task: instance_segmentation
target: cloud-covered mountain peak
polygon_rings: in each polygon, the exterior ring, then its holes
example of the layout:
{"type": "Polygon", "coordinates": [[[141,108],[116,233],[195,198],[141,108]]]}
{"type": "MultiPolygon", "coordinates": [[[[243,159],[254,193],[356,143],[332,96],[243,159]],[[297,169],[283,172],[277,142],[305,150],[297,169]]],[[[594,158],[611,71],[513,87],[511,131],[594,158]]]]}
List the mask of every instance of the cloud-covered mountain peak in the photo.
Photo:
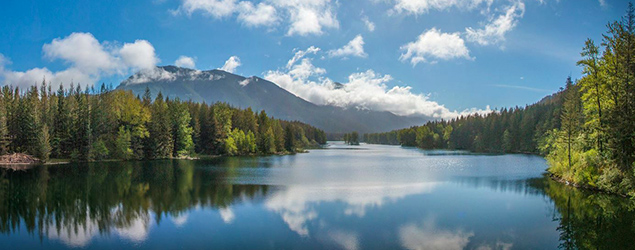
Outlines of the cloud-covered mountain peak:
{"type": "Polygon", "coordinates": [[[153,82],[164,82],[187,81],[215,81],[223,79],[229,75],[236,77],[241,77],[225,71],[217,69],[203,71],[199,70],[169,65],[167,66],[159,66],[154,68],[142,70],[139,71],[122,82],[121,84],[125,86],[153,82]]]}

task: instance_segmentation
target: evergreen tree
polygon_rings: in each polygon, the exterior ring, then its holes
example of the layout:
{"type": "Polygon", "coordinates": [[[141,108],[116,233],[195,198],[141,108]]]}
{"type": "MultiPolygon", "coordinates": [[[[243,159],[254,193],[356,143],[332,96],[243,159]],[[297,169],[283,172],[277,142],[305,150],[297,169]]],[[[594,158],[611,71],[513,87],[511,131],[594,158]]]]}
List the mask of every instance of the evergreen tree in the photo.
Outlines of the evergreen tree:
{"type": "Polygon", "coordinates": [[[572,165],[572,153],[571,153],[573,146],[576,142],[578,135],[581,122],[581,107],[579,93],[578,89],[572,82],[570,77],[567,78],[565,93],[565,100],[563,108],[561,117],[562,131],[561,139],[566,145],[567,150],[568,154],[568,165],[571,169],[572,165]]]}
{"type": "Polygon", "coordinates": [[[151,107],[151,119],[149,123],[149,129],[150,135],[148,138],[149,143],[146,150],[146,157],[150,159],[164,158],[168,158],[172,156],[174,147],[171,118],[168,113],[168,106],[163,99],[162,93],[159,93],[151,107]]]}
{"type": "Polygon", "coordinates": [[[294,133],[295,133],[293,126],[293,125],[290,124],[285,127],[285,150],[292,153],[295,152],[296,148],[295,143],[295,137],[294,133]]]}

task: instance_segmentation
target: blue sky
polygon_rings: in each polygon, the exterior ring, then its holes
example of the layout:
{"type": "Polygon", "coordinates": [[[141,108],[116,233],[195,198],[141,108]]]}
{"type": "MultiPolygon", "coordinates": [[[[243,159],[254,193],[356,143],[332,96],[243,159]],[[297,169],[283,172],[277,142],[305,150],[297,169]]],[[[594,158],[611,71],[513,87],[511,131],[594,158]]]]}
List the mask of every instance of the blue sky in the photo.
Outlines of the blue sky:
{"type": "MultiPolygon", "coordinates": [[[[628,1],[594,0],[368,0],[350,1],[304,0],[283,1],[279,0],[251,1],[229,0],[47,1],[24,0],[6,2],[0,10],[0,82],[26,86],[45,75],[54,81],[67,81],[71,79],[87,84],[102,82],[117,84],[135,71],[158,65],[174,64],[182,56],[190,58],[199,70],[221,68],[231,56],[240,61],[240,66],[225,68],[240,75],[266,77],[299,96],[318,104],[350,105],[387,110],[401,114],[421,113],[438,117],[446,117],[471,108],[481,109],[530,104],[562,87],[567,76],[580,77],[580,69],[575,65],[586,37],[599,41],[607,23],[623,16],[628,1]],[[347,84],[347,93],[332,91],[331,81],[347,84]],[[297,60],[289,63],[295,55],[297,60]]],[[[182,65],[193,66],[186,59],[182,65]]]]}

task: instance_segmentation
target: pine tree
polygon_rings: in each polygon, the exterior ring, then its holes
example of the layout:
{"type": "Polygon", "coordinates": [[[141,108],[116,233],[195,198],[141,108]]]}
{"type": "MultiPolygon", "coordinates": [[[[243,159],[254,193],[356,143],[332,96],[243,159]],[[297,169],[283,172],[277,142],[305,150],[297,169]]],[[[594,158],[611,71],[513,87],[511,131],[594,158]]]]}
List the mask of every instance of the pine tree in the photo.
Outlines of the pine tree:
{"type": "Polygon", "coordinates": [[[174,147],[171,118],[168,112],[168,105],[164,102],[162,93],[159,93],[151,107],[151,119],[148,127],[150,134],[148,138],[149,143],[146,150],[146,157],[150,159],[164,158],[168,158],[172,156],[174,147]]]}
{"type": "Polygon", "coordinates": [[[192,138],[192,134],[193,130],[190,126],[190,120],[191,118],[187,107],[177,99],[176,100],[168,102],[168,108],[170,116],[172,123],[172,136],[174,144],[173,149],[173,156],[177,157],[190,155],[194,151],[194,146],[192,138]]]}
{"type": "Polygon", "coordinates": [[[561,129],[562,132],[561,139],[566,145],[568,154],[568,165],[570,169],[572,166],[572,150],[573,146],[576,142],[580,127],[581,123],[581,109],[580,98],[578,89],[572,82],[570,77],[567,78],[565,93],[565,100],[562,112],[561,119],[562,126],[561,129]]]}
{"type": "Polygon", "coordinates": [[[292,124],[288,124],[285,128],[285,148],[287,151],[292,153],[295,152],[296,148],[295,137],[295,129],[294,129],[292,124]]]}

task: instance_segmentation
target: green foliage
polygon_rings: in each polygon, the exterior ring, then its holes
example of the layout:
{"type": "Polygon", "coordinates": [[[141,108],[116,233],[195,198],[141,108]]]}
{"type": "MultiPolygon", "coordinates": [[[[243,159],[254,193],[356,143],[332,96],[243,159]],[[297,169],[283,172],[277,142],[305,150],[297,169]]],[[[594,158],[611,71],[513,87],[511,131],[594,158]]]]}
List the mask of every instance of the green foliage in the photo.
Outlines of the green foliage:
{"type": "Polygon", "coordinates": [[[172,130],[172,124],[168,112],[168,106],[165,102],[161,93],[160,92],[151,107],[151,118],[148,126],[150,134],[146,147],[146,158],[153,159],[169,158],[173,155],[174,144],[172,130]]]}
{"type": "Polygon", "coordinates": [[[128,160],[133,158],[133,151],[131,148],[131,133],[122,126],[121,126],[118,131],[115,143],[114,153],[113,154],[116,159],[128,160]]]}
{"type": "Polygon", "coordinates": [[[284,134],[285,140],[285,150],[287,150],[289,152],[295,152],[296,150],[296,145],[295,141],[296,141],[294,133],[294,129],[293,126],[289,125],[287,125],[285,129],[285,136],[284,134]]]}
{"type": "Polygon", "coordinates": [[[178,100],[168,102],[169,111],[172,123],[172,136],[174,143],[172,156],[177,157],[187,156],[193,153],[194,147],[192,136],[193,130],[190,126],[190,122],[191,118],[189,112],[189,110],[186,103],[182,103],[178,100]]]}
{"type": "Polygon", "coordinates": [[[359,136],[358,132],[354,131],[356,132],[349,133],[344,135],[344,139],[345,143],[349,144],[350,145],[358,145],[360,144],[359,140],[359,136]]]}
{"type": "Polygon", "coordinates": [[[108,158],[109,154],[110,151],[106,145],[103,140],[98,140],[94,142],[93,141],[91,153],[92,152],[93,152],[92,159],[97,160],[102,160],[108,158]]]}

